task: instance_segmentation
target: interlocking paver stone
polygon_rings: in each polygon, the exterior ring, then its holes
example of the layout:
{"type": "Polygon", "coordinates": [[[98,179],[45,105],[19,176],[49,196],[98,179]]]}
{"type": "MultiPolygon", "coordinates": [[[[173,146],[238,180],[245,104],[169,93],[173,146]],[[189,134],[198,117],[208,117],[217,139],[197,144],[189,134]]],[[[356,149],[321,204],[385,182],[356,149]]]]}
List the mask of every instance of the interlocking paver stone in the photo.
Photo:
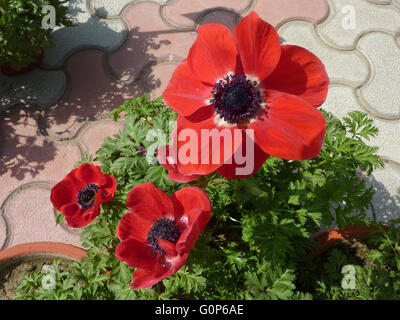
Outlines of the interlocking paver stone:
{"type": "Polygon", "coordinates": [[[181,31],[166,25],[162,20],[158,11],[159,5],[152,2],[144,2],[130,6],[125,12],[122,18],[129,27],[129,35],[126,42],[123,47],[110,55],[109,62],[113,72],[121,79],[127,81],[131,81],[137,78],[140,74],[145,66],[156,60],[171,54],[186,57],[190,48],[196,37],[196,32],[181,31]]]}
{"type": "Polygon", "coordinates": [[[337,117],[342,118],[347,115],[348,112],[353,111],[361,111],[367,113],[369,117],[374,120],[374,125],[378,127],[379,133],[377,137],[371,139],[369,143],[372,145],[379,147],[379,154],[383,157],[392,159],[400,163],[400,142],[398,138],[400,135],[400,121],[389,121],[377,118],[370,114],[369,114],[367,109],[363,107],[363,106],[357,98],[356,92],[352,88],[345,86],[339,85],[337,86],[332,86],[329,88],[327,100],[322,107],[326,110],[333,113],[337,117]]]}
{"type": "MultiPolygon", "coordinates": [[[[365,35],[358,41],[358,46],[369,58],[372,62],[373,70],[372,76],[368,83],[360,89],[360,93],[365,100],[371,110],[380,117],[387,119],[400,119],[400,102],[399,98],[400,86],[400,48],[399,44],[392,35],[381,32],[373,32],[365,35]]],[[[400,14],[399,19],[400,22],[400,14]]]]}
{"type": "MultiPolygon", "coordinates": [[[[92,6],[96,13],[102,17],[115,17],[120,15],[124,9],[130,4],[136,3],[142,0],[90,0],[92,6]]],[[[173,0],[147,0],[152,1],[161,4],[167,4],[173,0]]]]}
{"type": "Polygon", "coordinates": [[[127,32],[124,23],[119,19],[101,19],[95,15],[91,15],[87,7],[87,0],[70,0],[68,3],[69,13],[75,22],[76,26],[72,27],[57,27],[52,34],[57,47],[45,50],[44,59],[41,65],[46,67],[57,68],[61,67],[66,58],[71,54],[82,48],[93,47],[100,48],[110,52],[115,50],[122,44],[126,37],[127,32]]]}
{"type": "Polygon", "coordinates": [[[171,78],[174,71],[178,65],[178,62],[172,62],[170,63],[163,63],[153,66],[150,76],[156,79],[158,79],[159,83],[159,87],[158,87],[151,92],[151,98],[154,99],[162,95],[163,92],[166,88],[171,78]]]}
{"type": "Polygon", "coordinates": [[[8,247],[28,242],[41,241],[49,241],[66,243],[81,247],[80,236],[67,230],[60,225],[56,226],[56,222],[53,207],[50,201],[50,189],[43,187],[33,186],[16,194],[5,209],[3,214],[6,214],[10,221],[12,232],[8,247]]]}
{"type": "Polygon", "coordinates": [[[248,11],[253,10],[257,12],[261,18],[273,25],[276,26],[288,20],[296,19],[317,22],[323,19],[327,16],[329,9],[325,0],[278,0],[280,1],[272,0],[258,0],[244,15],[248,14],[248,11]]]}
{"type": "Polygon", "coordinates": [[[357,40],[362,34],[371,30],[385,30],[393,32],[400,32],[400,11],[392,6],[383,6],[375,5],[364,0],[328,0],[331,9],[331,13],[328,19],[317,26],[317,31],[322,37],[335,46],[342,48],[355,48],[357,40]]]}
{"type": "Polygon", "coordinates": [[[124,100],[144,93],[142,89],[136,85],[128,85],[120,83],[107,74],[104,68],[105,54],[97,50],[86,50],[72,56],[66,63],[66,69],[69,73],[71,78],[71,83],[69,91],[63,99],[56,105],[51,108],[46,115],[47,124],[48,126],[47,131],[50,136],[57,140],[71,139],[76,135],[81,126],[87,122],[106,117],[109,112],[122,104],[124,100]]]}
{"type": "Polygon", "coordinates": [[[283,38],[286,44],[299,45],[309,50],[321,59],[324,63],[331,82],[338,82],[348,84],[355,87],[359,86],[367,80],[369,72],[369,66],[367,62],[357,50],[351,51],[341,51],[327,45],[315,34],[313,25],[311,22],[303,21],[291,21],[282,25],[278,30],[279,35],[283,38]]]}
{"type": "Polygon", "coordinates": [[[96,152],[102,145],[106,137],[112,137],[113,135],[118,133],[118,131],[123,129],[124,125],[122,122],[116,122],[112,120],[100,120],[102,121],[97,121],[93,123],[89,126],[80,134],[79,139],[83,144],[85,148],[89,155],[95,156],[96,152]]]}
{"type": "Polygon", "coordinates": [[[40,69],[38,68],[24,75],[8,77],[0,73],[0,111],[11,107],[20,103],[32,103],[37,104],[45,108],[50,106],[55,103],[60,99],[64,92],[66,87],[67,80],[64,72],[60,70],[49,71],[40,69]]]}

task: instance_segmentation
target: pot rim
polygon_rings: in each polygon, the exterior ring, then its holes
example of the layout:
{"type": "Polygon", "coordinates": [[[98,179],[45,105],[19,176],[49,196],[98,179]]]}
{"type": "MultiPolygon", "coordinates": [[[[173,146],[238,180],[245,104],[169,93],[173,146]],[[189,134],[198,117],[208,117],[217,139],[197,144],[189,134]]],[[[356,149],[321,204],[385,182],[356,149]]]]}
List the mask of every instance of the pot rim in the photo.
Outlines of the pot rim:
{"type": "Polygon", "coordinates": [[[59,242],[51,242],[43,241],[41,242],[34,242],[26,243],[7,248],[3,250],[0,250],[0,262],[4,262],[21,256],[43,254],[54,254],[69,257],[75,260],[79,261],[86,256],[86,250],[76,246],[59,242]]]}
{"type": "MultiPolygon", "coordinates": [[[[346,226],[341,232],[338,227],[330,229],[322,233],[313,239],[314,240],[320,243],[322,247],[312,251],[313,258],[314,258],[321,254],[333,246],[337,243],[343,240],[356,237],[366,237],[371,231],[377,229],[374,226],[370,227],[366,227],[350,226],[346,226]]],[[[388,226],[385,225],[384,227],[387,232],[388,226]]]]}

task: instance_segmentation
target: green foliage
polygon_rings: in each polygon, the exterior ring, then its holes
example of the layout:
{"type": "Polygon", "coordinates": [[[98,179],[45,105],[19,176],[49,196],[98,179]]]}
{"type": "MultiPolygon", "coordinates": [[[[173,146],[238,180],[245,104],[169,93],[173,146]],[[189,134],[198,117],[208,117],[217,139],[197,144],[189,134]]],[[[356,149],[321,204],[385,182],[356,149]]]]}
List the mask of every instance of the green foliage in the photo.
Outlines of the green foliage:
{"type": "MultiPolygon", "coordinates": [[[[377,134],[377,130],[366,116],[357,112],[350,113],[342,122],[326,112],[327,128],[324,145],[318,157],[305,161],[288,161],[270,157],[256,174],[246,179],[228,180],[215,173],[189,184],[202,187],[211,199],[213,210],[213,217],[191,251],[186,264],[177,273],[148,289],[134,290],[129,286],[134,270],[115,258],[115,249],[120,242],[114,233],[122,216],[126,211],[126,196],[133,186],[149,181],[170,194],[187,185],[170,181],[165,170],[157,162],[149,163],[148,159],[153,160],[157,146],[167,144],[176,116],[160,99],[151,102],[146,95],[128,101],[110,113],[111,119],[124,121],[125,127],[112,137],[107,137],[94,158],[86,154],[84,162],[99,161],[103,172],[115,176],[118,186],[114,199],[102,205],[101,215],[84,229],[81,238],[83,244],[88,250],[88,256],[79,263],[74,263],[60,279],[65,285],[63,297],[78,299],[302,299],[323,298],[326,291],[331,290],[325,280],[312,278],[313,265],[310,251],[318,246],[309,236],[323,226],[329,226],[336,221],[341,228],[349,224],[367,225],[366,212],[374,191],[367,187],[360,174],[369,175],[374,168],[384,166],[375,149],[366,144],[369,138],[377,134]],[[310,281],[321,290],[315,291],[305,285],[310,281]],[[148,150],[144,156],[138,147],[148,150]]],[[[21,284],[17,297],[28,299],[45,297],[39,294],[40,280],[35,278],[34,287],[39,291],[32,292],[32,281],[21,284]]],[[[337,276],[344,262],[337,256],[332,256],[330,267],[337,276]]],[[[329,294],[334,298],[343,296],[340,287],[338,293],[329,294]]],[[[387,249],[393,245],[385,242],[387,249]]],[[[394,256],[393,261],[399,263],[394,256]]]]}
{"type": "Polygon", "coordinates": [[[293,269],[284,269],[278,265],[274,265],[269,261],[262,261],[262,263],[257,263],[255,270],[248,271],[244,274],[246,279],[245,283],[249,290],[249,291],[245,298],[251,299],[264,300],[276,300],[281,299],[286,300],[293,298],[295,286],[294,281],[296,277],[293,269]]]}
{"type": "Polygon", "coordinates": [[[25,66],[34,61],[33,55],[40,53],[42,49],[47,48],[54,47],[54,44],[50,29],[46,30],[42,28],[42,20],[47,16],[48,12],[42,12],[42,8],[47,5],[51,5],[55,8],[56,14],[56,26],[71,26],[72,22],[67,17],[68,8],[64,5],[68,0],[0,0],[0,65],[8,65],[17,70],[25,66]]]}

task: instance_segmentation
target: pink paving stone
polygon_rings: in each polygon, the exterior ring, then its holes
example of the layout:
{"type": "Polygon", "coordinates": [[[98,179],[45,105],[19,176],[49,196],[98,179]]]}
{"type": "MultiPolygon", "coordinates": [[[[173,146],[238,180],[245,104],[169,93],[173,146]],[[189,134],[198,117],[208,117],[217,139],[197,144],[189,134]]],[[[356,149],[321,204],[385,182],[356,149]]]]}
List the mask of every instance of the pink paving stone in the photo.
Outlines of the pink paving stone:
{"type": "MultiPolygon", "coordinates": [[[[239,13],[246,9],[250,5],[251,1],[249,0],[221,0],[217,1],[213,0],[179,0],[171,3],[163,8],[164,15],[169,22],[178,27],[182,27],[186,28],[195,27],[195,25],[198,21],[199,17],[206,11],[210,10],[214,8],[223,8],[234,12],[239,13]]],[[[280,4],[281,0],[274,0],[276,2],[280,4]]],[[[259,1],[257,2],[264,2],[264,0],[259,1]]]]}
{"type": "Polygon", "coordinates": [[[124,125],[122,122],[115,122],[112,120],[102,120],[94,123],[84,130],[80,136],[80,140],[86,149],[89,155],[95,156],[96,152],[102,145],[106,137],[112,137],[113,135],[118,133],[118,131],[123,129],[124,125]]]}
{"type": "Polygon", "coordinates": [[[151,98],[154,99],[162,95],[169,82],[174,71],[178,65],[178,63],[176,62],[172,62],[170,63],[165,63],[159,64],[153,67],[152,71],[150,76],[155,78],[159,80],[160,82],[159,87],[151,91],[151,98]]]}
{"type": "Polygon", "coordinates": [[[53,142],[40,135],[36,123],[35,119],[38,115],[38,111],[33,108],[22,107],[12,110],[0,119],[0,179],[2,186],[0,189],[0,205],[4,202],[7,197],[17,188],[22,185],[34,181],[57,181],[63,178],[66,173],[82,158],[81,152],[79,148],[75,143],[59,144],[53,142]]]}
{"type": "Polygon", "coordinates": [[[325,0],[264,0],[260,1],[256,1],[255,5],[248,11],[256,11],[262,19],[275,26],[284,22],[290,19],[300,19],[315,22],[317,22],[325,18],[329,12],[329,7],[325,0]]]}
{"type": "Polygon", "coordinates": [[[130,31],[126,43],[117,51],[110,55],[109,63],[114,73],[123,80],[133,80],[137,78],[144,67],[153,61],[171,55],[175,55],[183,58],[186,57],[192,44],[195,40],[197,33],[193,31],[183,31],[172,28],[164,24],[159,13],[159,5],[151,2],[143,2],[130,6],[125,12],[122,18],[127,24],[130,31]]]}
{"type": "Polygon", "coordinates": [[[10,220],[12,231],[9,247],[29,242],[43,241],[60,242],[81,247],[80,235],[71,232],[65,229],[60,225],[56,225],[55,217],[53,207],[50,201],[50,190],[37,187],[33,187],[23,191],[15,196],[6,208],[5,212],[10,220]]]}
{"type": "Polygon", "coordinates": [[[102,52],[95,50],[86,50],[73,55],[67,62],[65,67],[70,76],[70,90],[62,100],[50,109],[46,116],[48,134],[57,139],[71,139],[76,135],[79,129],[85,122],[95,120],[104,117],[112,110],[122,104],[124,100],[134,96],[144,94],[143,89],[136,84],[129,85],[120,83],[107,74],[104,67],[105,57],[102,52]]]}

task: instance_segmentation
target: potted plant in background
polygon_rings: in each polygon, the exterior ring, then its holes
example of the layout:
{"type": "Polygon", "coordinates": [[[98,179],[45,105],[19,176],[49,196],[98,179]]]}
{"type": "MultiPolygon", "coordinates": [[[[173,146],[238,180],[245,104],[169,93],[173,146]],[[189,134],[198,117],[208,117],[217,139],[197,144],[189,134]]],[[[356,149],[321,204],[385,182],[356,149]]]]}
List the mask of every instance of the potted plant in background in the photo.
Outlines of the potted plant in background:
{"type": "Polygon", "coordinates": [[[1,72],[7,75],[19,75],[30,71],[39,65],[43,56],[43,49],[55,46],[51,33],[53,29],[44,29],[41,24],[50,12],[41,10],[46,6],[51,5],[55,10],[55,16],[56,26],[72,26],[72,22],[67,17],[68,8],[63,5],[68,0],[0,0],[0,62],[1,72]]]}
{"type": "Polygon", "coordinates": [[[56,275],[68,265],[74,261],[80,261],[86,254],[86,250],[72,245],[55,242],[32,242],[11,247],[0,251],[0,300],[11,299],[15,295],[17,287],[24,282],[23,278],[34,270],[36,276],[41,278],[41,283],[43,283],[45,288],[49,288],[53,286],[53,282],[57,280],[56,275]]]}

